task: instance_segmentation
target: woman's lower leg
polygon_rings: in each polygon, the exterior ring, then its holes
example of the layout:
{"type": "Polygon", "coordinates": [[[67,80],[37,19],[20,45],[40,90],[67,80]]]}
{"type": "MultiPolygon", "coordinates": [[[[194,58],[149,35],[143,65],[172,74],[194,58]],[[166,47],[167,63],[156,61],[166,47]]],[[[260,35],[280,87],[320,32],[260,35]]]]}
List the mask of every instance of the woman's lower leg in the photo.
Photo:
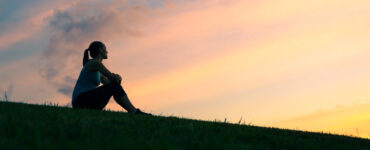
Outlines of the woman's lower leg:
{"type": "Polygon", "coordinates": [[[117,83],[111,83],[113,84],[109,84],[109,86],[112,90],[113,94],[113,96],[115,100],[119,105],[125,109],[130,113],[132,113],[136,112],[136,108],[132,105],[126,93],[121,85],[117,83]]]}
{"type": "Polygon", "coordinates": [[[131,103],[127,95],[123,95],[120,99],[116,100],[116,101],[119,105],[125,109],[130,113],[134,113],[136,110],[136,109],[131,103]]]}

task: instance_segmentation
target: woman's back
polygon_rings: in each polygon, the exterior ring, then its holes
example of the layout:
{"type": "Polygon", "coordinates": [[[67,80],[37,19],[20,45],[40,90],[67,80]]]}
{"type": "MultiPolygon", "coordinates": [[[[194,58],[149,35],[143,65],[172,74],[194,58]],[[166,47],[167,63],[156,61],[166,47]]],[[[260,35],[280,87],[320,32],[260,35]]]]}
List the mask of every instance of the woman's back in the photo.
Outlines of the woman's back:
{"type": "Polygon", "coordinates": [[[72,102],[76,99],[78,95],[89,90],[90,90],[94,89],[100,85],[101,81],[100,76],[100,72],[98,71],[89,71],[89,69],[85,68],[88,66],[89,62],[94,61],[93,59],[90,59],[83,67],[78,78],[73,91],[72,96],[72,102]]]}

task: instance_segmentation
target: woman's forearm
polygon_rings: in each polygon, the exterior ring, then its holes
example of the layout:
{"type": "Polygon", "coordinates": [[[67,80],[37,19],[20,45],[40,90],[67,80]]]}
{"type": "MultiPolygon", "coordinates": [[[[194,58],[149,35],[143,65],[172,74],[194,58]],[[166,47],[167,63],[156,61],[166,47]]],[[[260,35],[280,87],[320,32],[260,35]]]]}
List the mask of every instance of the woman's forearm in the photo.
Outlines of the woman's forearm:
{"type": "Polygon", "coordinates": [[[115,75],[108,70],[102,63],[98,63],[96,64],[99,71],[100,72],[110,80],[108,81],[120,83],[119,78],[115,77],[117,76],[115,75]]]}
{"type": "Polygon", "coordinates": [[[102,81],[103,85],[109,84],[111,82],[107,77],[100,73],[101,79],[101,83],[102,81]]]}

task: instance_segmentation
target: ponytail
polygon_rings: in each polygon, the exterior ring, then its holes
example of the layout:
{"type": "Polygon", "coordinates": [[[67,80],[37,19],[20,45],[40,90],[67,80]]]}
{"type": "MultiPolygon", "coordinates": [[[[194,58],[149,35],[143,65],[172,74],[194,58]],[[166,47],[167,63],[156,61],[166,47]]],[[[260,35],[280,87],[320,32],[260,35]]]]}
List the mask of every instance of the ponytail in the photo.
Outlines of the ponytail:
{"type": "Polygon", "coordinates": [[[89,57],[88,53],[89,49],[87,49],[84,51],[83,62],[83,66],[86,64],[89,59],[89,57]]]}

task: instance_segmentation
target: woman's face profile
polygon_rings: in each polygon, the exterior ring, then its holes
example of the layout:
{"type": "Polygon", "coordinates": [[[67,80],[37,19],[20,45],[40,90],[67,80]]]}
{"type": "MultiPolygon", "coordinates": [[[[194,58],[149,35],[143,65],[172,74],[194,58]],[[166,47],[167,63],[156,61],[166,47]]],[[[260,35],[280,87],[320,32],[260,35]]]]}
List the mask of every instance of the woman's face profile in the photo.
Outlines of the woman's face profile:
{"type": "Polygon", "coordinates": [[[103,59],[107,59],[107,51],[105,46],[102,48],[100,48],[101,55],[103,59]]]}

